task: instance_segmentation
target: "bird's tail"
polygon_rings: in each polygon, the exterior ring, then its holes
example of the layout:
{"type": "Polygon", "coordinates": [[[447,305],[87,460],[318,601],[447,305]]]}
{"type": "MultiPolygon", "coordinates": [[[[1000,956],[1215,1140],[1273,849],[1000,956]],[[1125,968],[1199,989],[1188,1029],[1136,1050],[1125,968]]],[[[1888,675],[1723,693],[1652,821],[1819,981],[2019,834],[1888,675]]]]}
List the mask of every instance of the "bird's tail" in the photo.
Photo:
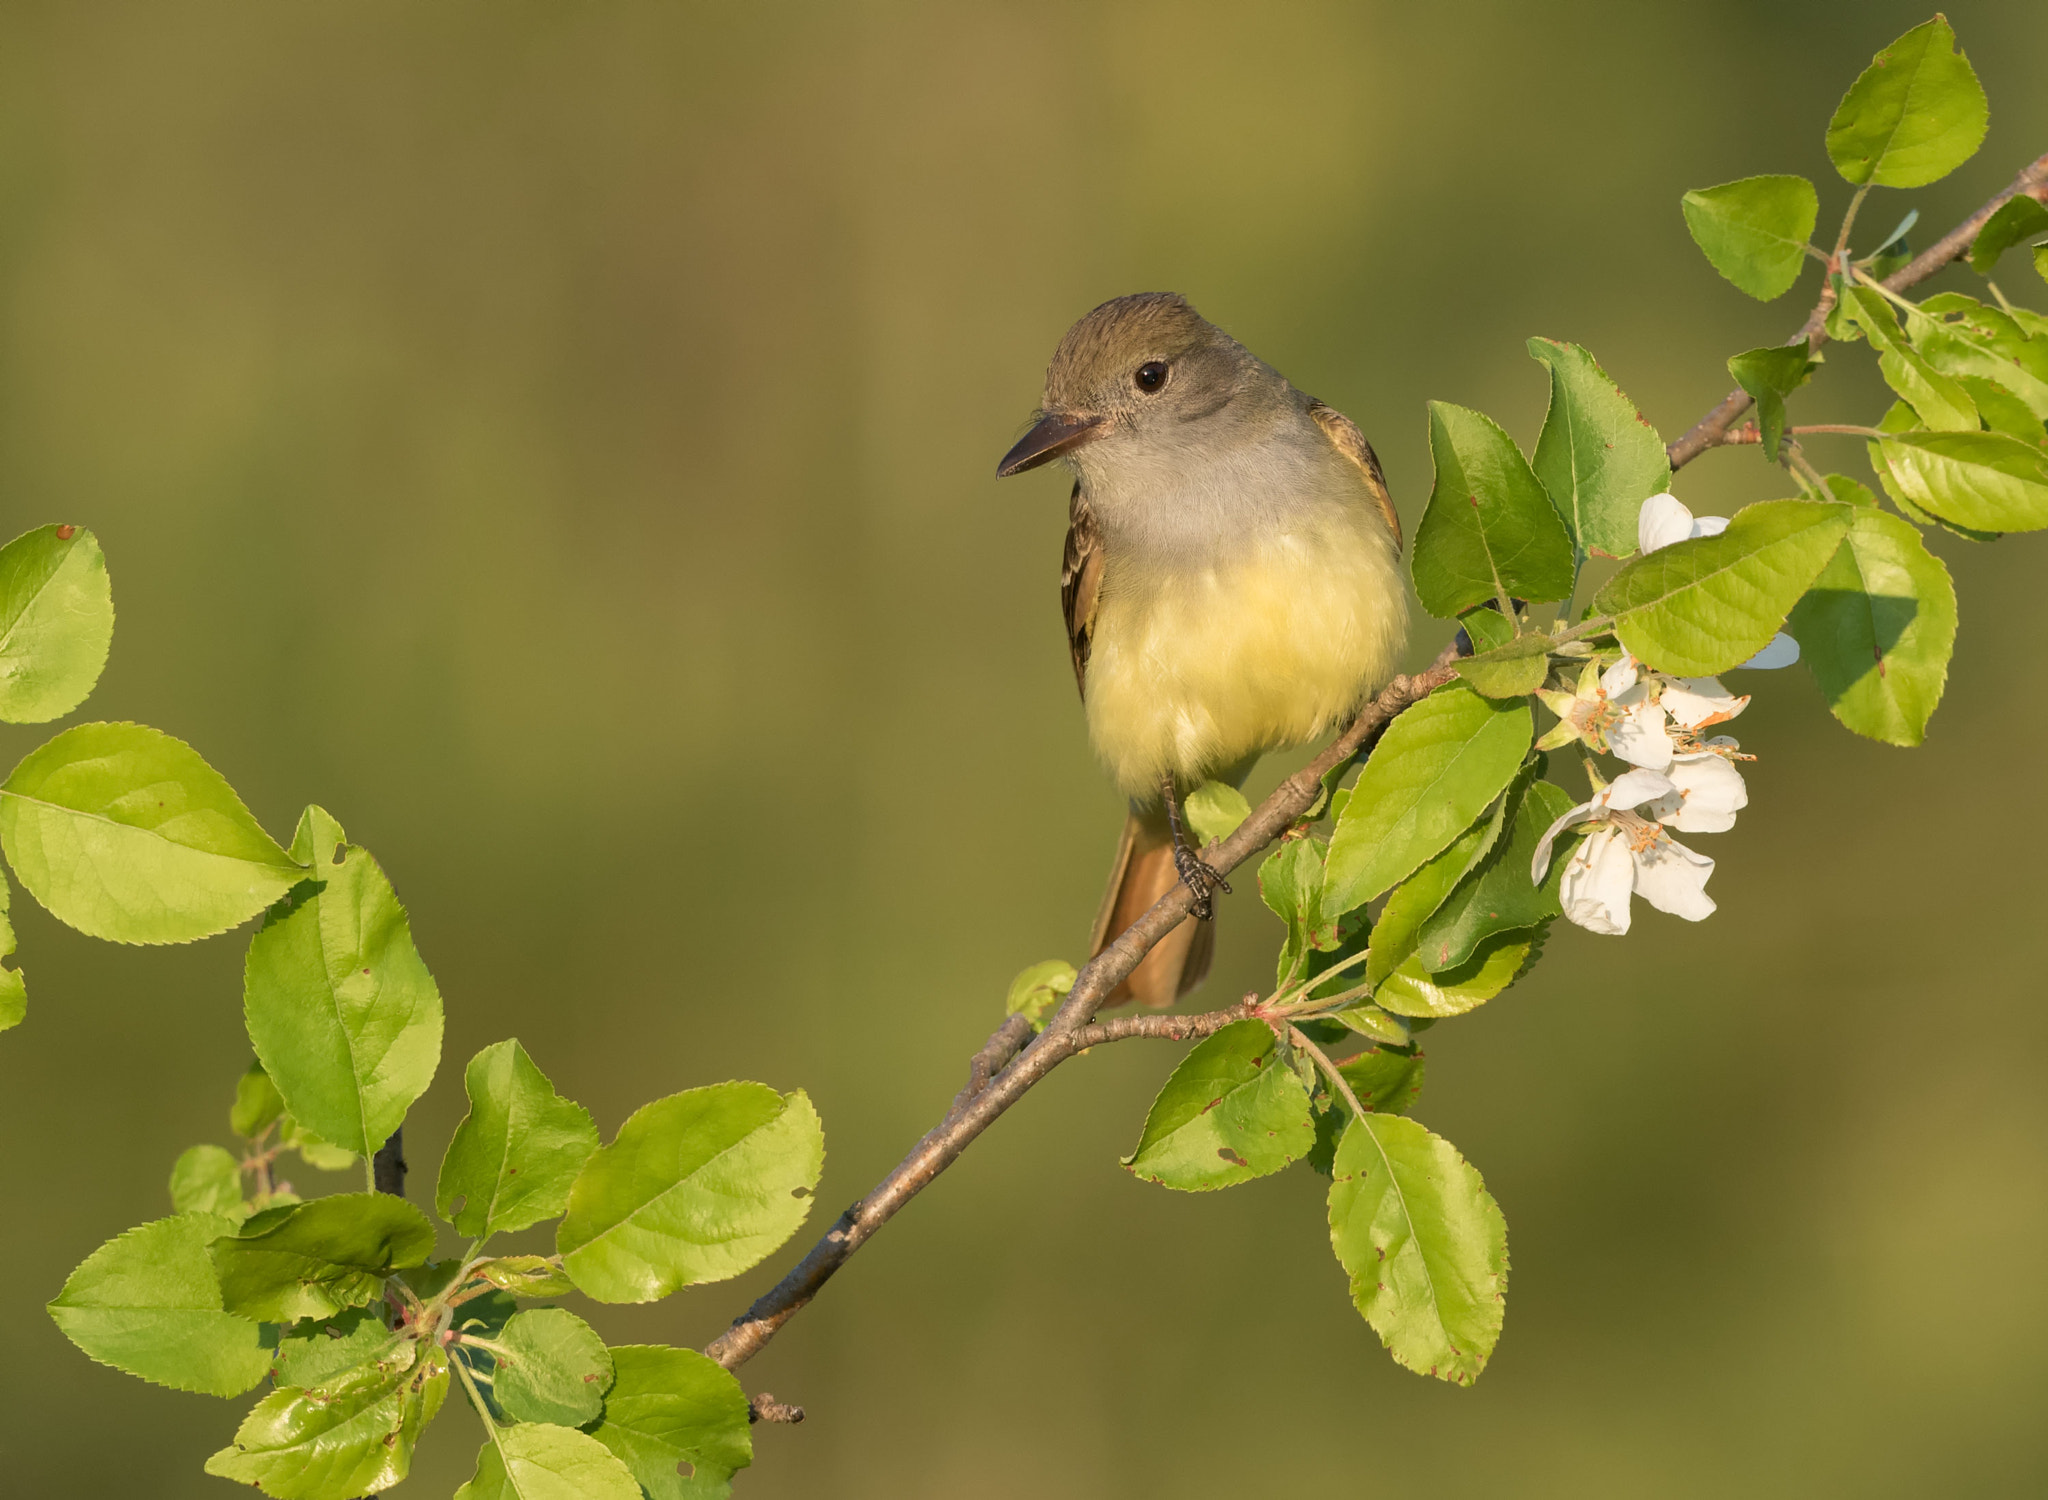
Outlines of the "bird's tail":
{"type": "MultiPolygon", "coordinates": [[[[1105,896],[1097,917],[1090,947],[1090,958],[1099,953],[1179,882],[1164,808],[1156,807],[1127,816],[1105,896]]],[[[1208,973],[1214,950],[1214,924],[1189,917],[1157,944],[1104,1004],[1114,1005],[1133,1000],[1148,1007],[1166,1007],[1194,989],[1208,973]]]]}

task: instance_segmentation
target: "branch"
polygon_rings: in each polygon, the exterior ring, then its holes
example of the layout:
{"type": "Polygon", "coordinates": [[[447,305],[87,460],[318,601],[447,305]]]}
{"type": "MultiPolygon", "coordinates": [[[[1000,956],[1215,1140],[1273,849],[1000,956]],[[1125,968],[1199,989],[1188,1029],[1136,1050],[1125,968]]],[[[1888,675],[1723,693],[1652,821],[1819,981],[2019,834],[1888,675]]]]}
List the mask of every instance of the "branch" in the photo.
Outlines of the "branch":
{"type": "MultiPolygon", "coordinates": [[[[2048,153],[2032,162],[2004,189],[1954,229],[1881,283],[1888,290],[1899,293],[1921,282],[1966,253],[1985,224],[2004,203],[2022,194],[2048,204],[2048,153]]],[[[1666,446],[1670,467],[1676,471],[1708,449],[1729,441],[1727,431],[1754,403],[1747,392],[1737,388],[1677,440],[1666,446]]],[[[1827,341],[1825,323],[1837,300],[1832,276],[1842,269],[1846,246],[1840,246],[1828,262],[1828,277],[1820,297],[1803,326],[1786,344],[1805,341],[1812,352],[1827,341]]]]}
{"type": "MultiPolygon", "coordinates": [[[[964,1152],[976,1137],[1061,1062],[1090,1046],[1128,1037],[1205,1035],[1249,1012],[1242,1005],[1204,1016],[1135,1016],[1091,1026],[1094,1013],[1148,952],[1190,914],[1191,898],[1186,886],[1177,884],[1143,916],[1081,969],[1069,994],[1045,1028],[1004,1065],[997,1062],[1008,1045],[1011,1017],[975,1057],[968,1090],[883,1181],[845,1212],[792,1270],[703,1352],[732,1370],[760,1351],[862,1245],[964,1152]],[[975,1088],[985,1058],[990,1063],[986,1085],[975,1088]]],[[[1322,778],[1331,768],[1368,750],[1394,717],[1454,677],[1455,646],[1447,646],[1430,668],[1414,676],[1399,676],[1361,711],[1348,729],[1310,763],[1278,786],[1229,837],[1202,851],[1205,862],[1225,875],[1266,848],[1318,801],[1322,778]]]]}

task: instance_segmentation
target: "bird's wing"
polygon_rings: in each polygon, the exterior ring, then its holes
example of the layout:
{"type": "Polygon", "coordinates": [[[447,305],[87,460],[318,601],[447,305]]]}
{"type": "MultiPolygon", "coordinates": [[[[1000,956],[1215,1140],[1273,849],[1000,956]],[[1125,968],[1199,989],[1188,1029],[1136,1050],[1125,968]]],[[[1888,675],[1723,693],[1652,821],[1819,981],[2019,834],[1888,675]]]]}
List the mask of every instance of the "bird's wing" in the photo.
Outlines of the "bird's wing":
{"type": "Polygon", "coordinates": [[[1311,399],[1307,412],[1339,452],[1359,469],[1373,498],[1388,526],[1399,549],[1402,539],[1401,526],[1377,456],[1359,428],[1345,416],[1320,401],[1311,399]]]}
{"type": "Polygon", "coordinates": [[[1077,686],[1085,696],[1085,680],[1099,595],[1103,561],[1100,535],[1096,519],[1076,482],[1070,500],[1070,525],[1066,535],[1061,576],[1061,598],[1077,686]]]}

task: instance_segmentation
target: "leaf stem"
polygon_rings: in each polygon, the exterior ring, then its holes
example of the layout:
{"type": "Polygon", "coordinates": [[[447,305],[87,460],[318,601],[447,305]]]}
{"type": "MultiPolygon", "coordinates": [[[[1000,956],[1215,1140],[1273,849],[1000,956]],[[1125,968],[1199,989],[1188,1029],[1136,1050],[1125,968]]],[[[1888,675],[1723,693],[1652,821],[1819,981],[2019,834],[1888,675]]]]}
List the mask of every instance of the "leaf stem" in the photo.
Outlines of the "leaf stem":
{"type": "Polygon", "coordinates": [[[1355,1117],[1360,1118],[1367,1112],[1362,1105],[1346,1079],[1333,1061],[1296,1026],[1288,1027],[1290,1038],[1295,1045],[1306,1051],[1331,1081],[1353,1111],[1355,1117]]]}

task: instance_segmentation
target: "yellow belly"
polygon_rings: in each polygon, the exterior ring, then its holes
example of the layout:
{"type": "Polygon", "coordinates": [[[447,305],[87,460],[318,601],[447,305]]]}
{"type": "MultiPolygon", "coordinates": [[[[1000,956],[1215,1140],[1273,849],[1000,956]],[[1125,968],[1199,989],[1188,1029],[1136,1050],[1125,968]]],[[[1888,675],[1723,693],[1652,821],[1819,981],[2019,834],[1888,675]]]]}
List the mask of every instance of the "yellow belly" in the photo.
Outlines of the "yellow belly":
{"type": "Polygon", "coordinates": [[[1333,536],[1286,536],[1264,543],[1255,555],[1227,566],[1130,583],[1106,576],[1087,668],[1085,699],[1091,742],[1124,793],[1140,800],[1154,797],[1167,771],[1189,785],[1264,751],[1305,743],[1325,734],[1392,676],[1406,640],[1406,602],[1391,546],[1369,535],[1343,531],[1333,536]]]}

